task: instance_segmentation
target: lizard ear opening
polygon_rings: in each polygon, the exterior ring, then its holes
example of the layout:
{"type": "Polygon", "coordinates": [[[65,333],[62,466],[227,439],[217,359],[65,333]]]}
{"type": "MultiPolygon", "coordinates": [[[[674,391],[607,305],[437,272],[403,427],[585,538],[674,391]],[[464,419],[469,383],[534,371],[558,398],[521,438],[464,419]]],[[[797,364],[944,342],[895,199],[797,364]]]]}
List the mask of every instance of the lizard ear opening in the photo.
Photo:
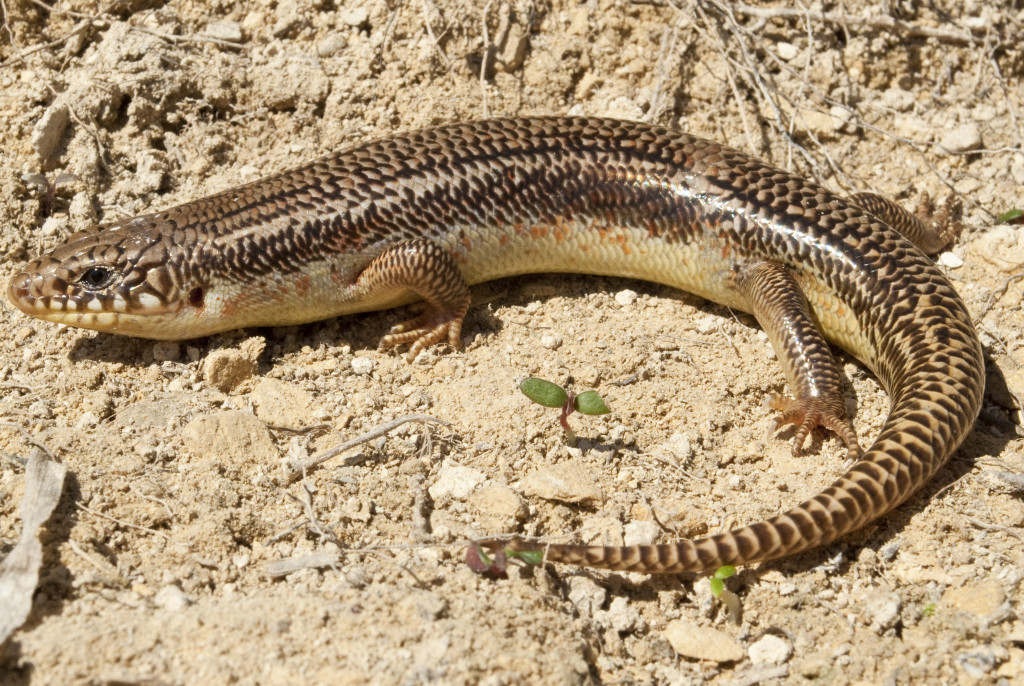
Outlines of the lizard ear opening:
{"type": "Polygon", "coordinates": [[[188,293],[188,301],[190,305],[196,308],[201,308],[204,303],[204,291],[202,287],[195,287],[188,293]]]}

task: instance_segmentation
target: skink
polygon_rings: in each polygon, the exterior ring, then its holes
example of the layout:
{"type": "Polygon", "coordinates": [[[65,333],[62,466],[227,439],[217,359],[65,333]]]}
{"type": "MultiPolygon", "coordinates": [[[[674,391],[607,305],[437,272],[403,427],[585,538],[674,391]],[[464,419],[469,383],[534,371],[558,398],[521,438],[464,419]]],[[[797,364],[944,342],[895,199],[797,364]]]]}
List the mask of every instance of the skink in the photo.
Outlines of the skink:
{"type": "MultiPolygon", "coordinates": [[[[723,145],[652,125],[592,118],[519,118],[487,120],[410,133],[352,147],[293,170],[183,205],[78,235],[30,263],[9,282],[8,297],[21,310],[41,319],[110,332],[160,339],[185,339],[248,326],[289,325],[424,300],[426,309],[382,339],[384,345],[411,344],[409,356],[445,339],[457,349],[473,283],[533,272],[577,272],[638,278],[666,284],[753,314],[766,330],[787,376],[794,397],[773,400],[782,421],[798,425],[794,453],[815,425],[835,430],[857,461],[821,494],[763,522],[697,540],[627,547],[544,545],[547,560],[646,573],[698,571],[777,558],[829,543],[895,508],[925,484],[960,445],[980,410],[984,376],[982,350],[967,309],[944,276],[922,251],[936,252],[953,238],[949,203],[932,216],[915,216],[876,195],[864,194],[848,199],[723,145]],[[825,339],[851,352],[876,374],[891,397],[891,411],[873,445],[861,452],[846,412],[841,377],[825,339]]],[[[538,544],[514,538],[500,543],[514,549],[538,549],[538,544]]]]}

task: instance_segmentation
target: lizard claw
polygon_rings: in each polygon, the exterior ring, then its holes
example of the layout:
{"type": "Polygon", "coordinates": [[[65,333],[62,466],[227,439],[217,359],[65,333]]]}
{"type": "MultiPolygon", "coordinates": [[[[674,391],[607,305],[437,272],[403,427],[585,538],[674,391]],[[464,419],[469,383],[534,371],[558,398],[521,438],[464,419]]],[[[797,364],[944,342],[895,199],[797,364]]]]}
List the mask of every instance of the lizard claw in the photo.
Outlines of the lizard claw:
{"type": "Polygon", "coordinates": [[[456,350],[461,349],[461,328],[465,313],[450,312],[428,305],[422,313],[393,327],[390,333],[380,340],[379,348],[388,348],[413,342],[406,356],[407,362],[412,362],[420,352],[427,347],[443,341],[446,337],[450,346],[456,350]]]}
{"type": "Polygon", "coordinates": [[[819,426],[832,430],[847,447],[849,459],[857,459],[862,452],[851,422],[846,416],[844,408],[834,401],[815,397],[797,399],[774,395],[769,402],[769,406],[783,413],[774,420],[773,432],[785,424],[797,425],[792,452],[794,456],[798,456],[810,431],[819,426]]]}

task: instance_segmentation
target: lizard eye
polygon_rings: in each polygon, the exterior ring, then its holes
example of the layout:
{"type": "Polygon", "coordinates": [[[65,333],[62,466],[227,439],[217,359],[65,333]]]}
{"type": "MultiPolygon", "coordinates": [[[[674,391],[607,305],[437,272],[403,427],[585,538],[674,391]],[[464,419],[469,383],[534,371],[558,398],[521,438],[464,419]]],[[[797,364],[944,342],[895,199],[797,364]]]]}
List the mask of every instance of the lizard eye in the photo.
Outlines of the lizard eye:
{"type": "Polygon", "coordinates": [[[87,269],[81,276],[78,281],[80,285],[89,290],[100,290],[111,284],[115,276],[115,272],[110,268],[99,266],[94,266],[87,269]]]}

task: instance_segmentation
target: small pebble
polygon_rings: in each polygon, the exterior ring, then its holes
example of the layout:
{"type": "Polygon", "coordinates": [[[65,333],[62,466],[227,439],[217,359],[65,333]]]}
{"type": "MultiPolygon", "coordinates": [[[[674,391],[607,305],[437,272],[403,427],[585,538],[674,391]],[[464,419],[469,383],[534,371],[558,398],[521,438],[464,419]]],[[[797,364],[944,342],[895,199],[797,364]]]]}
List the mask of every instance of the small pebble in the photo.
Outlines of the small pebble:
{"type": "Polygon", "coordinates": [[[581,614],[585,616],[592,616],[602,608],[607,596],[607,591],[590,577],[580,576],[571,576],[569,580],[569,591],[568,598],[581,614]]]}
{"type": "Polygon", "coordinates": [[[881,634],[894,626],[899,619],[902,606],[901,599],[895,592],[874,592],[868,594],[864,603],[864,609],[872,629],[877,633],[881,634]]]}
{"type": "Polygon", "coordinates": [[[787,61],[791,61],[799,55],[800,51],[798,47],[790,43],[784,42],[778,42],[775,47],[780,58],[787,61]]]}
{"type": "Polygon", "coordinates": [[[792,649],[788,642],[781,638],[771,634],[767,634],[750,646],[748,653],[751,661],[755,664],[761,664],[770,663],[777,664],[782,663],[789,659],[792,654],[792,649]]]}
{"type": "Polygon", "coordinates": [[[223,20],[210,21],[206,26],[202,35],[222,41],[238,43],[242,41],[242,29],[240,24],[236,22],[223,20]]]}
{"type": "Polygon", "coordinates": [[[940,146],[954,153],[963,153],[978,149],[982,147],[982,139],[980,131],[977,125],[973,123],[969,123],[957,127],[947,132],[940,140],[940,146]]]}
{"type": "Polygon", "coordinates": [[[622,596],[612,599],[608,611],[595,611],[594,618],[598,625],[609,628],[619,633],[630,633],[643,630],[647,627],[647,623],[640,615],[637,609],[629,604],[628,599],[622,596]]]}
{"type": "Polygon", "coordinates": [[[641,545],[651,545],[656,541],[660,532],[660,528],[654,521],[631,521],[624,526],[624,543],[626,546],[641,545]]]}
{"type": "Polygon", "coordinates": [[[341,23],[350,26],[360,26],[368,21],[368,10],[359,6],[358,8],[351,8],[340,11],[337,16],[341,23]]]}
{"type": "Polygon", "coordinates": [[[334,33],[330,35],[322,41],[316,47],[316,52],[321,57],[327,57],[339,52],[345,48],[347,44],[347,38],[343,35],[334,33]]]}
{"type": "Polygon", "coordinates": [[[964,263],[962,258],[961,258],[951,251],[947,251],[940,254],[938,261],[942,265],[952,269],[962,267],[964,263]]]}
{"type": "Polygon", "coordinates": [[[374,362],[372,359],[363,357],[354,357],[351,362],[351,367],[354,373],[364,375],[370,374],[374,368],[374,362]]]}
{"type": "Polygon", "coordinates": [[[541,345],[545,348],[551,350],[555,350],[560,347],[563,342],[563,337],[560,335],[554,334],[556,335],[546,335],[541,337],[541,345]]]}
{"type": "Polygon", "coordinates": [[[677,653],[687,658],[705,660],[719,663],[741,661],[745,654],[741,645],[726,633],[713,628],[701,626],[684,619],[678,619],[671,622],[666,626],[662,634],[677,653]]]}
{"type": "Polygon", "coordinates": [[[442,465],[435,483],[428,488],[428,492],[432,499],[439,500],[444,497],[450,497],[456,500],[464,500],[479,485],[484,482],[486,476],[480,471],[451,462],[446,460],[442,465]]]}
{"type": "Polygon", "coordinates": [[[152,352],[154,359],[161,362],[176,361],[180,355],[180,346],[177,342],[171,341],[159,341],[153,344],[152,352]]]}
{"type": "Polygon", "coordinates": [[[519,484],[523,493],[549,500],[566,503],[576,503],[592,507],[600,507],[604,501],[604,495],[590,467],[578,461],[572,460],[545,467],[542,467],[528,474],[519,484]]]}
{"type": "Polygon", "coordinates": [[[88,411],[83,413],[76,424],[76,429],[80,430],[95,426],[99,423],[99,417],[94,412],[88,411]]]}
{"type": "Polygon", "coordinates": [[[66,216],[51,216],[44,221],[40,231],[43,236],[52,237],[65,232],[68,225],[68,221],[66,216]]]}
{"type": "Polygon", "coordinates": [[[202,365],[204,382],[224,393],[229,393],[254,374],[256,370],[256,362],[240,350],[230,349],[214,350],[207,356],[202,365]]]}
{"type": "Polygon", "coordinates": [[[614,297],[616,303],[621,306],[625,306],[633,304],[637,299],[638,295],[634,290],[626,289],[616,293],[614,297]]]}
{"type": "Polygon", "coordinates": [[[192,602],[183,591],[174,585],[168,585],[161,589],[155,596],[154,601],[158,606],[166,610],[176,612],[185,609],[192,602]]]}
{"type": "Polygon", "coordinates": [[[57,100],[46,110],[34,127],[29,141],[43,162],[48,161],[57,148],[70,121],[70,114],[67,105],[61,100],[57,100]]]}
{"type": "Polygon", "coordinates": [[[698,333],[706,335],[710,334],[718,330],[719,323],[719,319],[712,315],[707,315],[695,322],[694,326],[698,333]]]}

